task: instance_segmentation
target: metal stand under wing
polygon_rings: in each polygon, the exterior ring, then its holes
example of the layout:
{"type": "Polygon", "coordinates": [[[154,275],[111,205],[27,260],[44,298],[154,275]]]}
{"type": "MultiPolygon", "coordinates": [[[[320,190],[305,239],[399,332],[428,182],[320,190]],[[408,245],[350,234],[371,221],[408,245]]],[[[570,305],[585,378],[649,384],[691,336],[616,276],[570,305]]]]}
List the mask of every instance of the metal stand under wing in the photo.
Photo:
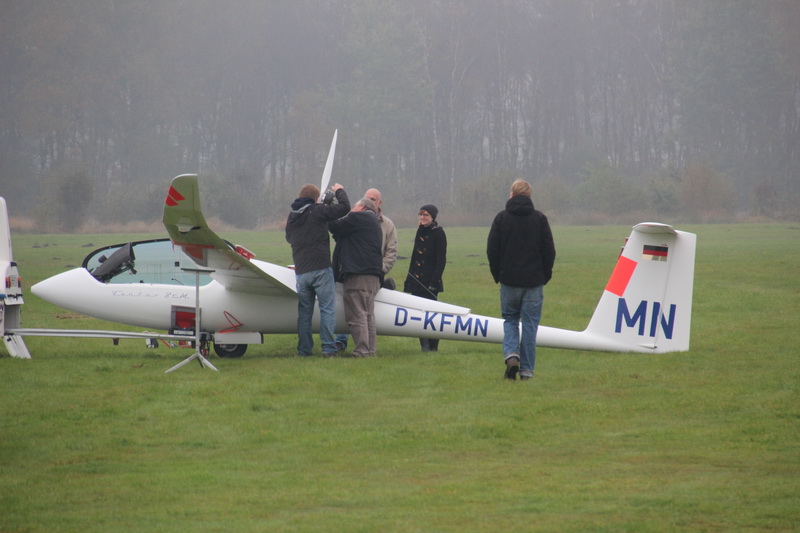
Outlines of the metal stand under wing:
{"type": "Polygon", "coordinates": [[[197,359],[201,367],[208,367],[218,372],[218,369],[206,359],[203,353],[202,335],[201,331],[199,287],[200,282],[199,280],[200,274],[208,274],[215,271],[208,269],[182,268],[183,271],[195,273],[195,352],[191,356],[164,372],[167,373],[171,372],[185,365],[191,361],[197,359]]]}

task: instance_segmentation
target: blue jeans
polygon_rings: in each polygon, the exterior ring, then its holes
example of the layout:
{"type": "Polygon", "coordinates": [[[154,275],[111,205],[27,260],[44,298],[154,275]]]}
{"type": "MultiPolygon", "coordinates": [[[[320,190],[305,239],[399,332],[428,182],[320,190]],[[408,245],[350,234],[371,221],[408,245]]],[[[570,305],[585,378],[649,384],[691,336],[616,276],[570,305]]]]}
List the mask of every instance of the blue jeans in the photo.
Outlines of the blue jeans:
{"type": "Polygon", "coordinates": [[[501,284],[500,292],[501,312],[504,319],[504,329],[503,352],[506,357],[512,353],[518,353],[520,357],[520,371],[522,375],[532,375],[534,369],[536,356],[536,337],[541,315],[543,299],[543,285],[531,288],[513,287],[501,284]],[[520,339],[520,321],[522,325],[522,334],[520,339]]]}
{"type": "Polygon", "coordinates": [[[310,356],[313,348],[312,322],[315,300],[318,302],[320,319],[319,332],[323,353],[336,353],[333,335],[335,327],[335,285],[332,268],[327,268],[296,275],[296,286],[298,297],[298,317],[297,321],[298,343],[297,351],[300,356],[310,356]]]}
{"type": "Polygon", "coordinates": [[[349,338],[349,334],[344,333],[346,334],[340,334],[336,335],[335,340],[336,344],[340,343],[343,345],[343,349],[346,349],[348,344],[349,338]]]}

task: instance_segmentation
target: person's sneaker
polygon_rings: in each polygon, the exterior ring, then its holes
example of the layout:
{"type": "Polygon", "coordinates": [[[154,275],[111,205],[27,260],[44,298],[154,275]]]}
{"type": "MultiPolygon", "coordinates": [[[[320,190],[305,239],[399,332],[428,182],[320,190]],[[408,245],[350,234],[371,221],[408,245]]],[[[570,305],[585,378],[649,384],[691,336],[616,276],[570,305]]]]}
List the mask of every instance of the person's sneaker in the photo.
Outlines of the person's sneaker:
{"type": "Polygon", "coordinates": [[[340,352],[333,351],[335,352],[324,352],[323,354],[323,358],[333,358],[338,357],[339,353],[340,352]]]}
{"type": "Polygon", "coordinates": [[[504,378],[510,380],[516,380],[517,374],[519,370],[520,361],[518,356],[515,354],[511,354],[505,358],[506,368],[504,378]]]}
{"type": "Polygon", "coordinates": [[[531,380],[533,376],[532,375],[520,374],[520,380],[531,380]]]}
{"type": "Polygon", "coordinates": [[[345,351],[346,349],[346,344],[345,344],[340,341],[336,341],[335,344],[336,349],[338,353],[341,353],[345,351]]]}

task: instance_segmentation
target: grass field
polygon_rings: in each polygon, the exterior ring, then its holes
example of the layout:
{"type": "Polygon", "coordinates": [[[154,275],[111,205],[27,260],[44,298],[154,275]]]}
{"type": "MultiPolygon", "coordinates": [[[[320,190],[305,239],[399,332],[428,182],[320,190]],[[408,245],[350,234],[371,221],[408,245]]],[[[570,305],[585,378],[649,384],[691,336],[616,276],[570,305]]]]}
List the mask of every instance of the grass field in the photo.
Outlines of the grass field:
{"type": "MultiPolygon", "coordinates": [[[[657,356],[539,349],[536,378],[530,382],[505,382],[499,346],[443,340],[437,354],[420,353],[416,339],[379,337],[377,359],[296,359],[294,336],[273,336],[238,360],[212,358],[218,373],[191,364],[169,375],[163,372],[192,353],[186,350],[146,349],[143,342],[40,338],[27,339],[33,360],[12,359],[0,347],[0,532],[355,531],[795,531],[800,530],[800,366],[798,356],[800,304],[800,227],[789,224],[680,226],[699,235],[691,351],[657,356]]],[[[558,256],[553,280],[546,288],[543,324],[572,329],[585,327],[630,228],[608,227],[554,227],[558,256]]],[[[496,317],[500,304],[483,255],[487,228],[448,228],[449,260],[442,299],[496,317]]],[[[80,261],[93,248],[145,235],[15,235],[14,251],[27,287],[80,261]]],[[[52,307],[27,293],[23,327],[123,328],[52,307]]],[[[280,232],[222,235],[253,250],[262,259],[289,264],[291,254],[280,232]]],[[[400,230],[400,255],[410,253],[413,230],[400,230]]],[[[399,260],[393,276],[401,279],[408,260],[399,260]]]]}

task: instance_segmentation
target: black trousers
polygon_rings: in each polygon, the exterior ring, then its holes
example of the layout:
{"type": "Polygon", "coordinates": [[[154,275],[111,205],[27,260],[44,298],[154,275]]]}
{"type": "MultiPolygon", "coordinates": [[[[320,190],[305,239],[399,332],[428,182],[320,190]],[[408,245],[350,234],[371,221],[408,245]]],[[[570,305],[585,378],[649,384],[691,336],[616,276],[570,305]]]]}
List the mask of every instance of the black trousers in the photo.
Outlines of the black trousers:
{"type": "MultiPolygon", "coordinates": [[[[420,338],[419,340],[422,352],[438,351],[439,339],[432,339],[420,338]]],[[[432,300],[438,300],[438,292],[429,292],[427,291],[423,293],[412,293],[413,295],[432,300]]]]}

